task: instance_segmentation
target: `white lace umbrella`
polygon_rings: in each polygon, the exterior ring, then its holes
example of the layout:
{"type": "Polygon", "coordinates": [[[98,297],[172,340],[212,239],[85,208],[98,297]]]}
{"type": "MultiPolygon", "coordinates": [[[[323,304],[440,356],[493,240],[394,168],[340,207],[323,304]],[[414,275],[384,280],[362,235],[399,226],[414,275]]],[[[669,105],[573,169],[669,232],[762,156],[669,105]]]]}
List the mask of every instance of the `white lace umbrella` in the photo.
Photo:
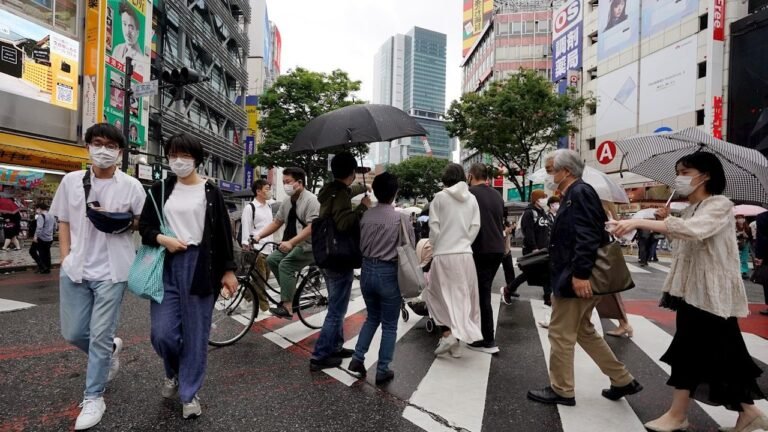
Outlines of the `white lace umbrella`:
{"type": "MultiPolygon", "coordinates": [[[[625,204],[630,202],[628,197],[623,187],[614,182],[608,175],[592,167],[586,166],[583,173],[582,179],[585,183],[589,184],[594,188],[601,200],[609,201],[616,203],[625,204]]],[[[528,177],[534,183],[543,183],[547,176],[545,168],[541,168],[528,177]]]]}

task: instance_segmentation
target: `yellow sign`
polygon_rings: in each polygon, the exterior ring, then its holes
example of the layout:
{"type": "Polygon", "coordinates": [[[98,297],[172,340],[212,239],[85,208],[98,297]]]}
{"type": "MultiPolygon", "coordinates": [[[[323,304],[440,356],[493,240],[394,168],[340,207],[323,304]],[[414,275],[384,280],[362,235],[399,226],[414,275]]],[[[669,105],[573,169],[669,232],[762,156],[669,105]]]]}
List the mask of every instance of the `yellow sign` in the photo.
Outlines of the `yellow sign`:
{"type": "Polygon", "coordinates": [[[246,105],[245,109],[247,114],[248,126],[248,136],[257,136],[259,115],[258,107],[254,105],[246,105]]]}

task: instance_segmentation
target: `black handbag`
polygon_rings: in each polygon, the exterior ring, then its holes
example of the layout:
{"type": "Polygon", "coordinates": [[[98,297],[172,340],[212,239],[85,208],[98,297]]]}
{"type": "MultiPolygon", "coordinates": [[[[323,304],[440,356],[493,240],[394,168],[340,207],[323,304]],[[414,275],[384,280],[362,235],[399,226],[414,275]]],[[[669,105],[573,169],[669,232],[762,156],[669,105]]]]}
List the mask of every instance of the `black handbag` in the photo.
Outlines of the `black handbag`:
{"type": "Polygon", "coordinates": [[[763,285],[768,285],[768,264],[763,264],[760,266],[755,268],[752,275],[750,279],[753,283],[763,285]]]}
{"type": "Polygon", "coordinates": [[[517,261],[519,269],[527,274],[533,271],[540,271],[544,267],[548,268],[549,262],[549,253],[547,249],[543,249],[523,256],[517,261]]]}

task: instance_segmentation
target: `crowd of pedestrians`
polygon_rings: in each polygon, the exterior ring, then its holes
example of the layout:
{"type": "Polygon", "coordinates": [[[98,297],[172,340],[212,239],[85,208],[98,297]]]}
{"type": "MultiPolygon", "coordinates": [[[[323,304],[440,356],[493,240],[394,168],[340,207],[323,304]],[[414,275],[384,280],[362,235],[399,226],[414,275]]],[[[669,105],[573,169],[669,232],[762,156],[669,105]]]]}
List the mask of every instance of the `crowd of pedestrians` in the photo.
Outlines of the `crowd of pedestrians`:
{"type": "MultiPolygon", "coordinates": [[[[682,158],[677,165],[678,189],[692,204],[679,218],[659,209],[655,220],[615,220],[615,210],[581,179],[585,165],[577,153],[561,149],[546,157],[547,184],[556,196],[535,190],[520,222],[524,255],[548,253],[549,265],[542,276],[514,272],[510,243],[518,227],[505,221],[502,196],[488,186],[489,168],[475,163],[466,176],[463,166],[449,163],[442,176],[443,189],[430,203],[428,225],[415,233],[413,219],[395,209],[400,180],[389,172],[376,176],[371,188],[355,183],[357,162],[351,153],[338,153],[331,162],[332,181],[328,181],[316,196],[306,188],[307,174],[300,168],[285,168],[282,180],[286,196],[273,218],[271,207],[271,185],[261,179],[253,183],[254,200],[244,208],[238,241],[256,263],[255,269],[265,280],[271,271],[281,287],[281,303],[270,310],[277,317],[292,319],[297,273],[321,255],[338,251],[313,249],[313,225],[330,224],[333,238],[344,239],[358,259],[340,261],[324,256],[322,269],[328,291],[328,310],[308,366],[313,371],[336,367],[351,356],[348,370],[361,377],[367,374],[366,356],[378,327],[382,332],[375,383],[382,386],[396,377],[392,368],[402,296],[399,283],[403,247],[415,248],[427,281],[421,296],[427,312],[441,333],[433,354],[460,359],[463,347],[489,354],[498,354],[491,298],[493,279],[501,266],[504,270],[503,303],[510,303],[524,281],[544,287],[543,300],[551,306],[549,386],[528,391],[528,398],[537,403],[575,405],[574,350],[578,343],[610,380],[602,395],[613,402],[644,389],[611,350],[589,319],[596,307],[601,316],[621,320],[615,336],[632,336],[620,296],[593,296],[592,278],[599,249],[616,237],[640,229],[676,240],[671,270],[664,286],[663,305],[677,311],[677,330],[670,347],[661,359],[672,367],[673,403],[667,412],[645,426],[654,432],[686,429],[689,404],[692,398],[740,412],[734,431],[745,432],[768,428],[768,418],[753,403],[765,397],[755,382],[761,372],[748,353],[736,319],[748,314],[740,261],[740,241],[755,241],[755,264],[760,267],[767,255],[766,216],[758,218],[756,236],[732,215],[732,203],[721,195],[726,185],[722,166],[715,156],[704,152],[682,158]],[[358,266],[367,316],[354,349],[344,348],[344,326],[355,270],[358,266]],[[272,234],[284,228],[279,246],[271,251],[272,234]],[[360,204],[353,208],[352,196],[364,194],[360,204]],[[379,203],[374,207],[368,194],[372,191],[379,203]]],[[[58,220],[62,262],[60,278],[61,332],[65,339],[88,355],[84,397],[74,429],[85,430],[99,423],[107,408],[102,394],[118,370],[123,341],[116,336],[120,307],[136,252],[129,232],[139,230],[144,245],[163,249],[162,302],[150,302],[151,342],[166,371],[158,381],[161,397],[180,401],[184,419],[202,415],[198,395],[206,376],[208,334],[216,296],[232,296],[237,290],[231,226],[222,191],[197,173],[205,155],[200,141],[185,133],[169,137],[164,148],[173,175],[154,184],[147,194],[139,182],[116,168],[127,142],[118,129],[108,124],[97,124],[86,130],[85,139],[93,167],[64,176],[49,211],[43,203],[37,205],[37,231],[32,245],[39,272],[49,272],[54,215],[58,220]]],[[[269,305],[262,285],[254,302],[264,311],[269,305]]]]}

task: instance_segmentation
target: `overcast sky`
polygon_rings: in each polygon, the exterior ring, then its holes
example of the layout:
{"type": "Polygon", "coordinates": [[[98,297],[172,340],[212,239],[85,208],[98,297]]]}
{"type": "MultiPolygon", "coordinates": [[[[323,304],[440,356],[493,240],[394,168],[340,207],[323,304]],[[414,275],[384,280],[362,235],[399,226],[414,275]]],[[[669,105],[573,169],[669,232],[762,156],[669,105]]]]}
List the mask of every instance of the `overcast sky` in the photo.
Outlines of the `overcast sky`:
{"type": "Polygon", "coordinates": [[[452,100],[457,99],[461,92],[460,70],[462,35],[462,0],[267,0],[269,17],[279,28],[282,38],[282,72],[300,66],[314,71],[329,72],[337,68],[348,72],[351,78],[362,81],[362,88],[358,97],[368,101],[372,100],[373,88],[373,56],[389,36],[399,33],[404,34],[415,26],[447,34],[447,56],[446,109],[452,100]]]}

